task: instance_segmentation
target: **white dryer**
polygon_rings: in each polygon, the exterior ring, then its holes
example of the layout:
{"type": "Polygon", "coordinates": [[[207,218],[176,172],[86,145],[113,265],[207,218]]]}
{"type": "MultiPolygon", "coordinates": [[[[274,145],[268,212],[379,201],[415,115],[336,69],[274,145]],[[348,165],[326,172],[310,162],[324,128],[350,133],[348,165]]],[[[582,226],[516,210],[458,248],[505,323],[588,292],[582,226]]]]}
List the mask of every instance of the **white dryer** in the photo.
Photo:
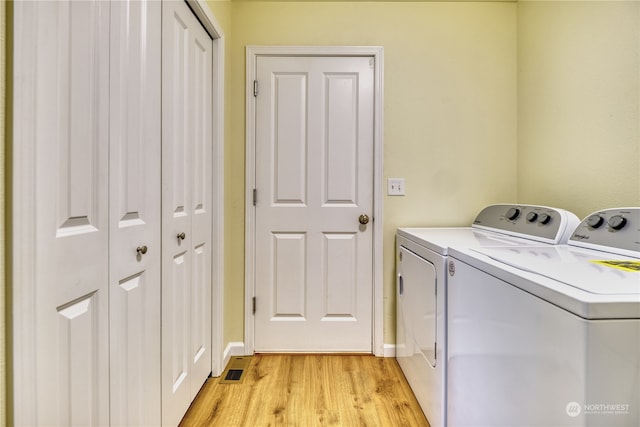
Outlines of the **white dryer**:
{"type": "Polygon", "coordinates": [[[442,228],[398,228],[396,241],[397,257],[397,305],[396,354],[398,362],[432,427],[446,426],[446,291],[448,248],[453,245],[468,247],[495,247],[533,245],[544,246],[566,242],[571,232],[580,221],[574,214],[561,209],[540,206],[499,204],[488,206],[479,213],[470,227],[442,228]]]}
{"type": "Polygon", "coordinates": [[[539,247],[475,248],[457,246],[449,248],[448,283],[448,358],[447,419],[451,427],[492,426],[529,426],[640,427],[640,208],[605,209],[588,216],[574,231],[567,245],[539,247]]]}

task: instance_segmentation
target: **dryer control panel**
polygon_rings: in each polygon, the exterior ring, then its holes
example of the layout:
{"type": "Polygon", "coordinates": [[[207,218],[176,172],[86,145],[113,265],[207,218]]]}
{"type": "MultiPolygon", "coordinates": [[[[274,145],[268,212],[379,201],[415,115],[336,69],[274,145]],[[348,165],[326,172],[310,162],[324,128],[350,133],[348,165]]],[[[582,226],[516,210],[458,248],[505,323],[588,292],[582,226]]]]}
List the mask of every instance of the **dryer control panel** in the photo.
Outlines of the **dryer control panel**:
{"type": "Polygon", "coordinates": [[[574,230],[569,241],[569,245],[601,250],[614,253],[640,258],[640,207],[632,207],[630,208],[614,208],[597,211],[587,216],[574,230]]]}
{"type": "Polygon", "coordinates": [[[479,213],[473,223],[473,227],[530,239],[546,243],[557,244],[566,243],[571,233],[580,221],[574,214],[565,210],[551,207],[530,205],[518,205],[498,204],[488,206],[479,213]]]}

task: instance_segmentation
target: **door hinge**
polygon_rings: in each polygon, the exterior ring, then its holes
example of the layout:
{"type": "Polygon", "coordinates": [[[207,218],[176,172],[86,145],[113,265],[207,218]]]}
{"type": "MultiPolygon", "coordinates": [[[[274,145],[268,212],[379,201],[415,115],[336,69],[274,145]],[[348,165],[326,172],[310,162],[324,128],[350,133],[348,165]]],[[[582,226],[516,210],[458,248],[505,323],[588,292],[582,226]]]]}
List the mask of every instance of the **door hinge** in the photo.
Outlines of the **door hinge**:
{"type": "Polygon", "coordinates": [[[255,295],[252,299],[252,314],[255,315],[256,311],[256,299],[255,295]]]}
{"type": "Polygon", "coordinates": [[[258,84],[257,80],[254,80],[253,85],[253,93],[254,97],[257,97],[258,91],[258,84]]]}
{"type": "Polygon", "coordinates": [[[253,191],[253,205],[256,206],[257,204],[257,189],[254,188],[253,191]]]}

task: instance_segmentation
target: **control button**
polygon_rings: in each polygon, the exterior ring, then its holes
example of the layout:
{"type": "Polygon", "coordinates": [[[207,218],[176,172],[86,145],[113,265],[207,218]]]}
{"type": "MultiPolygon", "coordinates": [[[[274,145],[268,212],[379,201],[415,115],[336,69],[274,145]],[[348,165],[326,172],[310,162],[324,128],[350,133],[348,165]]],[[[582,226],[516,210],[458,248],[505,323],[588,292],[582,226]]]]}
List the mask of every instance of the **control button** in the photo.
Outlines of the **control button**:
{"type": "Polygon", "coordinates": [[[538,218],[538,214],[534,212],[529,212],[526,216],[526,220],[529,222],[534,222],[538,218]]]}
{"type": "Polygon", "coordinates": [[[626,225],[627,221],[623,216],[619,215],[614,215],[616,216],[611,217],[608,222],[609,227],[614,230],[619,230],[623,228],[626,225]]]}
{"type": "Polygon", "coordinates": [[[551,222],[551,215],[544,213],[543,213],[539,215],[539,223],[545,225],[551,222]]]}
{"type": "Polygon", "coordinates": [[[589,227],[596,228],[598,228],[603,224],[604,220],[601,216],[597,215],[591,215],[586,221],[589,227]]]}
{"type": "Polygon", "coordinates": [[[506,216],[508,220],[515,220],[520,214],[520,209],[516,208],[511,208],[507,211],[506,216]]]}

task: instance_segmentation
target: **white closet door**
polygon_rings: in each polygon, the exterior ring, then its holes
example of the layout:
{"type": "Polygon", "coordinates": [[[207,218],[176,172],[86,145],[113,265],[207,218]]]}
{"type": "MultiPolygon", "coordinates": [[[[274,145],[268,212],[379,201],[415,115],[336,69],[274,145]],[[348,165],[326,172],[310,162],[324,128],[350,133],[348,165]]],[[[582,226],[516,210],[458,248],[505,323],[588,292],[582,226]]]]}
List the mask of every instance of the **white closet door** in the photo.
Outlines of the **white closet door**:
{"type": "Polygon", "coordinates": [[[19,210],[25,205],[16,205],[16,214],[25,216],[16,221],[18,231],[33,226],[32,240],[15,242],[16,268],[20,273],[14,310],[19,318],[14,335],[20,342],[16,345],[19,356],[25,359],[16,364],[16,383],[30,377],[30,382],[16,384],[16,425],[69,425],[96,426],[109,424],[108,277],[108,177],[109,3],[98,1],[57,1],[53,2],[15,2],[17,60],[15,80],[17,102],[14,145],[20,146],[15,159],[16,180],[20,183],[31,182],[31,187],[23,187],[19,199],[32,198],[32,211],[19,210]],[[23,308],[33,315],[27,320],[21,316],[23,308]],[[19,299],[33,291],[31,302],[19,299]],[[25,37],[23,25],[34,35],[25,37]],[[30,338],[33,342],[25,345],[24,338],[30,338]]]}
{"type": "Polygon", "coordinates": [[[162,273],[163,280],[162,293],[162,425],[177,425],[211,370],[211,245],[212,91],[212,41],[186,4],[181,1],[163,2],[163,72],[162,177],[162,240],[163,250],[162,273]]]}
{"type": "Polygon", "coordinates": [[[212,204],[213,132],[212,127],[213,111],[212,86],[213,82],[212,67],[212,39],[192,14],[193,21],[190,25],[192,33],[191,51],[191,85],[193,89],[189,101],[190,115],[188,123],[192,130],[190,148],[193,154],[193,168],[189,174],[192,187],[192,208],[191,246],[193,253],[193,265],[191,307],[191,339],[189,353],[192,365],[192,381],[189,389],[192,401],[211,372],[212,351],[211,353],[212,297],[212,204]]]}
{"type": "Polygon", "coordinates": [[[161,111],[160,107],[161,75],[161,2],[119,1],[111,3],[110,171],[110,400],[111,426],[159,426],[161,417],[160,348],[160,273],[161,251],[160,195],[161,111]]]}

